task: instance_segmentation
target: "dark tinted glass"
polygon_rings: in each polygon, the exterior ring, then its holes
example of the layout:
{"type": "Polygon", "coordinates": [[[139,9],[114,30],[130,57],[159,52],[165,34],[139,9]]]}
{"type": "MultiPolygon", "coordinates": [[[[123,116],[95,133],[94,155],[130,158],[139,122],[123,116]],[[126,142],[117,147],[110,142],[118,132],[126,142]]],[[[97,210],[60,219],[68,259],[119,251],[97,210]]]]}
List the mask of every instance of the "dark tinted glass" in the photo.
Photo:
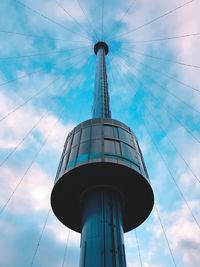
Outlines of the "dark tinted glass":
{"type": "Polygon", "coordinates": [[[85,141],[90,139],[90,133],[91,127],[87,127],[83,129],[82,130],[81,142],[85,141]]]}
{"type": "Polygon", "coordinates": [[[115,154],[115,145],[114,141],[110,140],[104,140],[104,150],[105,154],[106,152],[110,153],[115,154]]]}
{"type": "Polygon", "coordinates": [[[72,148],[71,151],[69,158],[69,161],[74,160],[77,156],[77,154],[78,146],[76,146],[72,148]]]}
{"type": "Polygon", "coordinates": [[[125,142],[130,144],[131,143],[132,143],[130,138],[131,138],[130,134],[126,131],[121,128],[118,128],[119,134],[119,138],[125,142]]]}
{"type": "Polygon", "coordinates": [[[77,164],[81,163],[88,160],[88,154],[83,154],[79,156],[78,157],[76,163],[77,164]]]}
{"type": "Polygon", "coordinates": [[[102,126],[100,125],[94,125],[96,126],[92,126],[92,139],[99,138],[101,136],[101,132],[102,126]]]}
{"type": "Polygon", "coordinates": [[[101,152],[102,148],[101,150],[101,140],[94,140],[92,141],[91,142],[91,152],[101,152]]]}
{"type": "Polygon", "coordinates": [[[79,149],[79,154],[78,152],[79,155],[84,154],[88,154],[89,150],[89,142],[83,142],[85,143],[81,143],[79,149]]]}
{"type": "Polygon", "coordinates": [[[115,141],[115,144],[116,154],[121,155],[120,147],[120,143],[117,141],[115,141]]]}
{"type": "Polygon", "coordinates": [[[79,131],[75,133],[73,140],[73,146],[77,145],[79,143],[80,135],[80,129],[79,131]]]}
{"type": "Polygon", "coordinates": [[[62,172],[66,169],[68,160],[68,154],[66,154],[63,160],[62,165],[61,172],[62,172]]]}
{"type": "Polygon", "coordinates": [[[105,125],[104,128],[104,136],[109,137],[114,137],[113,131],[113,127],[105,125]]]}
{"type": "Polygon", "coordinates": [[[123,143],[121,143],[122,151],[122,155],[127,158],[131,160],[131,159],[135,161],[136,159],[136,153],[134,149],[127,145],[123,143]]]}
{"type": "Polygon", "coordinates": [[[72,137],[70,137],[67,142],[65,150],[65,154],[68,153],[70,146],[71,145],[72,137]]]}
{"type": "Polygon", "coordinates": [[[113,127],[114,132],[114,136],[115,138],[119,138],[118,133],[118,128],[117,127],[113,127]]]}

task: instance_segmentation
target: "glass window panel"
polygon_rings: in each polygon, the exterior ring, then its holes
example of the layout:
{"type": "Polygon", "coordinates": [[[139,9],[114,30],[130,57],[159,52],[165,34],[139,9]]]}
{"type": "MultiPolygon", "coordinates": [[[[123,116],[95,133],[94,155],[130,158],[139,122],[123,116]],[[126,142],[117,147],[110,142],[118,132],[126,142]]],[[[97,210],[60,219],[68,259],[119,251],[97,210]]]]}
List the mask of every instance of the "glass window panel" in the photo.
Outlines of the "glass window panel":
{"type": "Polygon", "coordinates": [[[117,158],[110,155],[105,155],[106,161],[106,162],[110,162],[117,163],[117,158]]]}
{"type": "Polygon", "coordinates": [[[75,133],[73,140],[73,146],[77,145],[79,143],[80,135],[80,131],[79,131],[75,133]]]}
{"type": "Polygon", "coordinates": [[[66,149],[67,144],[69,140],[69,138],[68,136],[64,144],[64,149],[66,149]]]}
{"type": "Polygon", "coordinates": [[[81,142],[85,141],[90,139],[90,133],[91,127],[87,127],[83,129],[82,130],[81,142]]]}
{"type": "Polygon", "coordinates": [[[105,154],[106,152],[110,153],[115,154],[115,145],[114,141],[110,140],[104,140],[104,150],[105,154]]]}
{"type": "Polygon", "coordinates": [[[66,154],[64,158],[62,163],[61,172],[64,172],[66,168],[68,160],[68,154],[66,154]]]}
{"type": "Polygon", "coordinates": [[[101,152],[102,151],[101,144],[101,140],[94,140],[92,141],[91,142],[91,152],[101,152]]]}
{"type": "Polygon", "coordinates": [[[72,148],[71,151],[69,158],[69,162],[75,159],[76,159],[77,155],[78,146],[76,146],[72,148]]]}
{"type": "Polygon", "coordinates": [[[135,149],[137,149],[137,147],[136,142],[134,137],[133,140],[132,144],[135,149]]]}
{"type": "Polygon", "coordinates": [[[114,137],[118,138],[118,132],[117,127],[113,127],[114,133],[114,137]]]}
{"type": "Polygon", "coordinates": [[[113,134],[113,127],[105,125],[104,128],[104,136],[113,137],[114,137],[113,134]]]}
{"type": "Polygon", "coordinates": [[[89,150],[89,142],[83,142],[85,143],[81,143],[79,149],[79,153],[77,154],[81,155],[84,154],[88,154],[89,150]]]}
{"type": "Polygon", "coordinates": [[[135,161],[136,159],[136,154],[135,150],[131,147],[123,143],[121,143],[122,151],[122,155],[125,157],[130,159],[131,161],[131,159],[135,161]]]}
{"type": "Polygon", "coordinates": [[[123,141],[127,143],[132,143],[130,134],[126,131],[121,128],[118,128],[119,132],[119,138],[123,141]]]}
{"type": "Polygon", "coordinates": [[[79,156],[78,157],[76,163],[77,164],[88,160],[88,154],[83,154],[79,156]]]}
{"type": "Polygon", "coordinates": [[[100,152],[94,152],[90,153],[90,160],[96,159],[100,160],[102,155],[102,153],[100,152]]]}
{"type": "Polygon", "coordinates": [[[68,153],[69,151],[69,149],[71,144],[72,138],[70,137],[67,141],[66,148],[65,149],[65,153],[68,153]]]}
{"type": "Polygon", "coordinates": [[[116,154],[121,155],[120,147],[120,143],[117,141],[115,141],[116,154]]]}
{"type": "Polygon", "coordinates": [[[68,169],[74,167],[75,163],[75,160],[72,160],[68,162],[67,167],[68,169]]]}
{"type": "Polygon", "coordinates": [[[100,125],[94,125],[96,126],[92,126],[92,139],[99,138],[101,136],[101,132],[102,126],[100,125]]]}

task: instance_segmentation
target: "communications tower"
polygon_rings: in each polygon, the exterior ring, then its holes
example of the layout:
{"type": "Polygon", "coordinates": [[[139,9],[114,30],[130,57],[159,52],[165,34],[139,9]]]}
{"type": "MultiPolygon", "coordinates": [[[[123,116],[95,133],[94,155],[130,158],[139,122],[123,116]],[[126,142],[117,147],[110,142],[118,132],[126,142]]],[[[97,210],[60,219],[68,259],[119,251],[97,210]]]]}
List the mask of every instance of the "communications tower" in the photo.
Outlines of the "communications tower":
{"type": "Polygon", "coordinates": [[[126,262],[124,240],[124,233],[129,231],[140,225],[148,216],[152,209],[154,201],[154,197],[143,158],[137,139],[135,135],[128,126],[121,122],[111,118],[106,69],[106,56],[109,51],[108,45],[104,42],[97,42],[93,48],[97,58],[93,110],[93,118],[83,122],[76,126],[68,135],[64,147],[56,177],[54,186],[51,197],[51,203],[54,213],[61,222],[74,231],[81,233],[81,246],[80,267],[126,267],[126,262]]]}

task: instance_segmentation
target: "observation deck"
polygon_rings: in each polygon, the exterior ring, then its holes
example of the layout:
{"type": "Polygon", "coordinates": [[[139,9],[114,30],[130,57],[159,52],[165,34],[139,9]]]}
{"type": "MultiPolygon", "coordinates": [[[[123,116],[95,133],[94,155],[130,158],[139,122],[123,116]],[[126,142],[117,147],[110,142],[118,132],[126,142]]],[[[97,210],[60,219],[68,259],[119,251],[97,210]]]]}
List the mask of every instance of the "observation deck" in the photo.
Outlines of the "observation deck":
{"type": "Polygon", "coordinates": [[[81,195],[92,188],[103,186],[110,186],[121,193],[123,200],[123,223],[125,232],[135,228],[144,221],[151,211],[153,204],[153,193],[149,181],[148,175],[139,145],[136,137],[129,127],[116,120],[107,118],[105,119],[91,119],[81,123],[70,132],[66,140],[55,182],[56,183],[52,193],[52,207],[57,217],[68,227],[78,232],[81,232],[81,219],[82,215],[81,208],[81,195]]]}

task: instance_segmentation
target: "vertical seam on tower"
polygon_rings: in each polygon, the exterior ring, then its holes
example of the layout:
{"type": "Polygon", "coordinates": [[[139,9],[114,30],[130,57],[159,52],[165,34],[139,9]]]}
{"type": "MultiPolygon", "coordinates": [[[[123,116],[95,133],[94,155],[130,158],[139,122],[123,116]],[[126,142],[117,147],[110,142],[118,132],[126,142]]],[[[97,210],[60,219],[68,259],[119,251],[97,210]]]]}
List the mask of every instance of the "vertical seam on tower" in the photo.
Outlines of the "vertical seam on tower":
{"type": "Polygon", "coordinates": [[[104,237],[103,235],[104,249],[104,267],[106,267],[106,253],[105,238],[105,207],[104,196],[104,192],[102,192],[102,200],[103,214],[103,229],[104,237]]]}
{"type": "Polygon", "coordinates": [[[116,251],[115,245],[114,230],[114,225],[113,214],[114,216],[113,211],[113,192],[110,192],[110,205],[111,221],[111,226],[110,224],[112,239],[112,249],[113,263],[113,267],[116,267],[116,259],[115,255],[116,251]]]}
{"type": "Polygon", "coordinates": [[[118,223],[117,228],[117,235],[118,239],[117,237],[118,245],[118,249],[119,253],[117,254],[119,254],[120,266],[123,266],[122,251],[122,243],[120,247],[120,243],[119,241],[121,238],[121,232],[120,225],[121,225],[119,221],[119,211],[118,211],[120,203],[118,201],[116,207],[116,211],[117,225],[118,223]]]}

